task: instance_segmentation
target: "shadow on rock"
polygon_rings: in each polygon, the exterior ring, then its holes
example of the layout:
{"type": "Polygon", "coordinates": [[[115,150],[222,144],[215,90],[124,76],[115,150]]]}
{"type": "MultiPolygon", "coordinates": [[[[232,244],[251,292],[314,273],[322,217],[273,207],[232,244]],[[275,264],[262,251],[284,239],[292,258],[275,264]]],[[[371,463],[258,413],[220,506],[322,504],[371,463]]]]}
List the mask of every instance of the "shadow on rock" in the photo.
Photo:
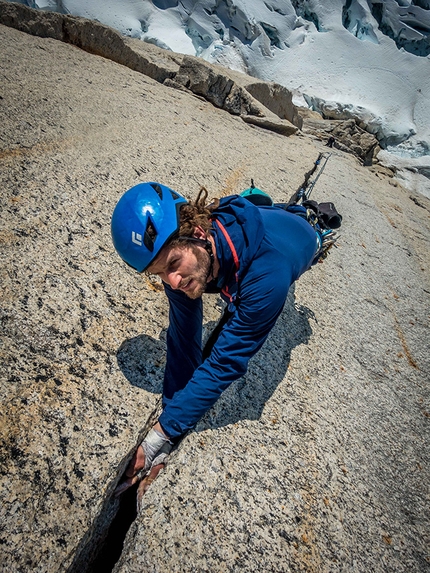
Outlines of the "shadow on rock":
{"type": "Polygon", "coordinates": [[[261,349],[250,362],[247,374],[231,385],[223,394],[216,404],[202,419],[195,428],[197,432],[218,428],[233,424],[241,420],[256,420],[260,418],[265,405],[285,377],[290,361],[292,350],[297,346],[308,343],[312,332],[309,320],[316,320],[313,312],[306,307],[294,304],[294,290],[291,289],[283,311],[269,337],[261,349]]]}
{"type": "MultiPolygon", "coordinates": [[[[217,428],[232,424],[244,419],[255,420],[259,419],[265,405],[286,375],[292,351],[296,346],[307,343],[312,333],[309,319],[315,319],[312,311],[306,307],[296,305],[294,299],[294,289],[292,288],[287,299],[284,309],[269,337],[262,348],[250,362],[247,374],[231,385],[222,395],[216,404],[202,419],[196,427],[196,431],[203,431],[210,428],[217,428]]],[[[163,331],[159,340],[144,334],[125,341],[118,350],[117,358],[119,367],[130,383],[152,393],[162,393],[164,370],[166,355],[165,332],[163,331]]],[[[217,324],[211,322],[204,326],[204,339],[217,324]]]]}
{"type": "Polygon", "coordinates": [[[143,389],[152,393],[162,393],[164,370],[166,356],[165,331],[161,335],[161,340],[156,339],[148,335],[143,334],[123,342],[118,351],[117,356],[118,365],[126,378],[133,385],[143,389]]]}

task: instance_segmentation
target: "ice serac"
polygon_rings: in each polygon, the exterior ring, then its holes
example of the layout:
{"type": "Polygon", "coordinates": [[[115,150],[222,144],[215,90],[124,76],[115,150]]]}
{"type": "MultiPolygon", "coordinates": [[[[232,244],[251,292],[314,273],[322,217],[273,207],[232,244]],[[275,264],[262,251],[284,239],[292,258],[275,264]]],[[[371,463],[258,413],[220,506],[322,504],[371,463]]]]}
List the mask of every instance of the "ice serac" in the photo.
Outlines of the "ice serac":
{"type": "Polygon", "coordinates": [[[347,0],[342,9],[342,19],[344,27],[356,37],[360,40],[372,42],[376,44],[379,43],[377,35],[375,31],[378,26],[377,21],[372,17],[367,0],[347,0]]]}
{"type": "Polygon", "coordinates": [[[380,31],[394,40],[398,48],[402,48],[409,52],[418,56],[428,56],[430,53],[430,10],[428,2],[421,2],[422,6],[417,3],[408,1],[402,2],[398,2],[394,0],[371,1],[371,10],[372,14],[377,21],[380,31]]]}

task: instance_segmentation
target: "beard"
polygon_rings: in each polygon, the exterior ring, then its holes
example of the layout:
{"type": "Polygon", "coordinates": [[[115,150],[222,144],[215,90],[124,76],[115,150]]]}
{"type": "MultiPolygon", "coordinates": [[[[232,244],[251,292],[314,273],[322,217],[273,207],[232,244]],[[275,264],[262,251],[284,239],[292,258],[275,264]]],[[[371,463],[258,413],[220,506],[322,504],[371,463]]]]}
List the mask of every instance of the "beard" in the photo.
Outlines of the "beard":
{"type": "Polygon", "coordinates": [[[195,283],[195,285],[193,289],[186,292],[185,293],[189,298],[194,299],[200,298],[205,291],[207,287],[208,281],[211,271],[211,266],[209,254],[205,251],[202,252],[199,248],[194,245],[190,245],[193,252],[196,257],[198,265],[198,269],[192,278],[195,283]]]}

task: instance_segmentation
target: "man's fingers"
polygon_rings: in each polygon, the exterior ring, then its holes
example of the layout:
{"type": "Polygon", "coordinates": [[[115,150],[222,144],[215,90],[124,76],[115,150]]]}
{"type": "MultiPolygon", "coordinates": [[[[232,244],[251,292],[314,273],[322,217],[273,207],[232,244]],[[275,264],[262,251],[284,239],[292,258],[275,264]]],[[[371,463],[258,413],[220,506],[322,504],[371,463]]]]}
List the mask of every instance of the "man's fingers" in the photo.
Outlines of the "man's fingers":
{"type": "Polygon", "coordinates": [[[115,497],[117,497],[132,486],[138,481],[139,477],[136,475],[126,480],[118,485],[114,492],[115,497]]]}
{"type": "MultiPolygon", "coordinates": [[[[120,495],[141,479],[141,475],[146,471],[140,472],[145,466],[146,461],[145,452],[142,446],[139,446],[132,458],[125,472],[126,479],[118,485],[114,492],[115,497],[120,495]]],[[[154,460],[156,464],[152,466],[147,476],[140,482],[137,492],[137,496],[138,508],[140,505],[140,501],[154,480],[165,466],[165,462],[172,446],[166,443],[160,450],[161,453],[154,460]]]]}
{"type": "Polygon", "coordinates": [[[145,455],[142,447],[140,445],[136,451],[131,460],[124,474],[127,479],[118,485],[113,494],[117,497],[136,483],[140,478],[139,473],[145,465],[145,455]]]}
{"type": "Polygon", "coordinates": [[[145,455],[142,446],[139,446],[136,451],[131,460],[125,472],[125,475],[130,478],[136,475],[145,465],[145,455]]]}
{"type": "Polygon", "coordinates": [[[117,486],[117,487],[114,491],[114,496],[117,497],[120,495],[130,487],[131,487],[131,484],[128,483],[129,480],[125,481],[127,482],[123,482],[117,486]]]}
{"type": "Polygon", "coordinates": [[[164,469],[165,465],[166,464],[162,463],[152,467],[149,473],[140,483],[138,487],[137,494],[137,506],[139,510],[140,508],[141,501],[143,496],[149,488],[160,472],[164,469]]]}

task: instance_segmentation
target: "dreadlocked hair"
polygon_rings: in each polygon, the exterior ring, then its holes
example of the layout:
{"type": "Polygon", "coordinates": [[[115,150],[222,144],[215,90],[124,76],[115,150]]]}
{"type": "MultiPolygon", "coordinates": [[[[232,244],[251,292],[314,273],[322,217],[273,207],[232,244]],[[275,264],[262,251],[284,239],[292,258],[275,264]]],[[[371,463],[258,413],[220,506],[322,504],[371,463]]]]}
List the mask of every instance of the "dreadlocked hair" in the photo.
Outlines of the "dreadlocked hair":
{"type": "Polygon", "coordinates": [[[205,187],[201,187],[198,196],[194,202],[182,206],[180,210],[180,223],[178,233],[178,237],[192,237],[196,227],[201,226],[206,233],[210,231],[212,213],[219,205],[219,199],[215,199],[207,206],[208,192],[205,187]]]}
{"type": "MultiPolygon", "coordinates": [[[[211,203],[207,205],[208,192],[205,187],[201,187],[196,200],[192,203],[185,204],[180,207],[179,218],[179,228],[168,243],[169,248],[176,247],[185,248],[188,246],[192,249],[196,248],[194,243],[190,241],[184,240],[184,237],[192,239],[196,228],[201,227],[208,234],[211,228],[211,222],[212,212],[219,207],[220,199],[213,199],[211,203]]],[[[150,270],[151,264],[150,267],[145,271],[148,275],[152,274],[150,270]]]]}

